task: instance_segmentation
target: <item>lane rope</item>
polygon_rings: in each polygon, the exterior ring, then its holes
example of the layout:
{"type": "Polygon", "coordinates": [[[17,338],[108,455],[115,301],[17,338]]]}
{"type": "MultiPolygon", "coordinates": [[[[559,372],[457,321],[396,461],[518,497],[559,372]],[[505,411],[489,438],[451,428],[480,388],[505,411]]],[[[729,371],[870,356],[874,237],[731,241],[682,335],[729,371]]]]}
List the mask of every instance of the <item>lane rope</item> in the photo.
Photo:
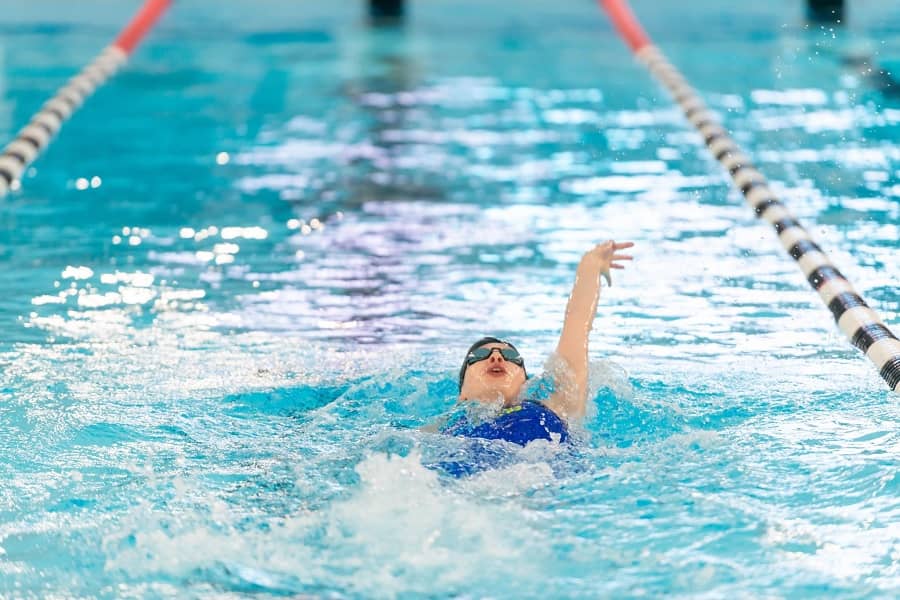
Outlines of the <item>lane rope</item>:
{"type": "Polygon", "coordinates": [[[853,288],[807,231],[791,214],[770,188],[767,180],[729,135],[684,77],[653,44],[630,9],[626,0],[598,0],[634,54],[667,89],[683,111],[686,118],[701,134],[710,153],[728,170],[735,184],[757,216],[773,226],[783,247],[796,262],[809,283],[817,292],[834,317],[839,328],[853,344],[869,358],[891,389],[900,393],[900,341],[879,316],[853,288]]]}
{"type": "Polygon", "coordinates": [[[146,0],[141,8],[112,44],[107,47],[90,63],[74,76],[49,100],[42,107],[0,153],[0,198],[19,188],[22,175],[27,168],[48,145],[60,128],[94,91],[119,70],[134,49],[171,3],[171,0],[146,0]]]}

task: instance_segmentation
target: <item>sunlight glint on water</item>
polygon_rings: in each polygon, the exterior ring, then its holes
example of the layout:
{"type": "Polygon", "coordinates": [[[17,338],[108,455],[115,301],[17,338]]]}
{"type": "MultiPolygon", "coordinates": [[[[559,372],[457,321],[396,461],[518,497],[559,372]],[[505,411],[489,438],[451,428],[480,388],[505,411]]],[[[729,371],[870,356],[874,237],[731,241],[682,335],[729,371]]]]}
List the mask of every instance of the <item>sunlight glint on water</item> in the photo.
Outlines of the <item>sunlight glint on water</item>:
{"type": "MultiPolygon", "coordinates": [[[[592,3],[529,1],[520,4],[416,1],[406,29],[369,30],[354,5],[232,2],[213,12],[203,3],[176,7],[126,69],[80,109],[0,212],[0,552],[0,597],[314,597],[549,596],[579,598],[651,596],[822,597],[892,596],[898,592],[898,405],[868,361],[852,349],[771,231],[753,215],[671,102],[628,55],[592,3]],[[535,376],[554,350],[577,260],[592,244],[609,238],[634,240],[636,260],[604,290],[591,343],[594,402],[572,448],[540,443],[504,452],[499,468],[456,480],[435,466],[465,451],[463,441],[419,429],[452,411],[461,351],[486,332],[514,339],[535,376]]],[[[804,27],[798,9],[770,1],[732,8],[708,1],[679,7],[634,1],[639,16],[843,273],[895,331],[900,327],[900,163],[896,98],[841,57],[874,46],[885,64],[899,54],[897,10],[855,5],[849,27],[836,33],[804,27]]],[[[56,88],[110,39],[131,8],[87,2],[74,11],[62,2],[18,7],[0,23],[0,130],[8,140],[56,88]]]]}

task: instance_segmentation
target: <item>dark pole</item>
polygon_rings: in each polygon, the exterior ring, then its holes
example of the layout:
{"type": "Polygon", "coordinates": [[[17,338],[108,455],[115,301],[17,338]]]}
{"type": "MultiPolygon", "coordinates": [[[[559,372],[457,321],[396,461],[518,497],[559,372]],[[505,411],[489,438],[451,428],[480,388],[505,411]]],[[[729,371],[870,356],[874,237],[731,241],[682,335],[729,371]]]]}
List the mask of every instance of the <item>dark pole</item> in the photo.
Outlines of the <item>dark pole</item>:
{"type": "Polygon", "coordinates": [[[807,17],[809,21],[819,23],[828,23],[839,24],[844,22],[844,0],[807,0],[807,17]]]}
{"type": "Polygon", "coordinates": [[[372,19],[377,21],[384,20],[401,20],[405,13],[404,0],[369,0],[369,14],[372,19]]]}

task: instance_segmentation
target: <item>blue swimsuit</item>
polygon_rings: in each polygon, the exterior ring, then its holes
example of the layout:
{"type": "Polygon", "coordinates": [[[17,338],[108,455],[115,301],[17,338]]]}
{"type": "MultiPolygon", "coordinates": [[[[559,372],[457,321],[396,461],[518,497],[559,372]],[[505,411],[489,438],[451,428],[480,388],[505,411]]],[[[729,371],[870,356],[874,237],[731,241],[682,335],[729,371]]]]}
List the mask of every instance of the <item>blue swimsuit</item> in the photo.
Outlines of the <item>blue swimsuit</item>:
{"type": "Polygon", "coordinates": [[[567,442],[568,432],[565,422],[552,411],[543,405],[535,402],[526,401],[519,405],[504,409],[499,416],[486,422],[471,424],[465,416],[442,431],[450,435],[491,440],[502,440],[523,446],[532,441],[540,439],[550,441],[567,442]]]}

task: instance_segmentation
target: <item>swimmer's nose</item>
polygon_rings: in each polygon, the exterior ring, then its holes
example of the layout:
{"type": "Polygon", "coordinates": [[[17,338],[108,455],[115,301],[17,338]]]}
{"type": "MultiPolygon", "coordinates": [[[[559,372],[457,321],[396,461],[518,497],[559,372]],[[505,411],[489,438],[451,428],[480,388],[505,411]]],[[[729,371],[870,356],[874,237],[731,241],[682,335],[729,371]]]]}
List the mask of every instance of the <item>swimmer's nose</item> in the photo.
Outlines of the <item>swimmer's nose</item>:
{"type": "Polygon", "coordinates": [[[505,361],[503,357],[498,348],[493,348],[488,360],[492,363],[501,363],[505,361]]]}

